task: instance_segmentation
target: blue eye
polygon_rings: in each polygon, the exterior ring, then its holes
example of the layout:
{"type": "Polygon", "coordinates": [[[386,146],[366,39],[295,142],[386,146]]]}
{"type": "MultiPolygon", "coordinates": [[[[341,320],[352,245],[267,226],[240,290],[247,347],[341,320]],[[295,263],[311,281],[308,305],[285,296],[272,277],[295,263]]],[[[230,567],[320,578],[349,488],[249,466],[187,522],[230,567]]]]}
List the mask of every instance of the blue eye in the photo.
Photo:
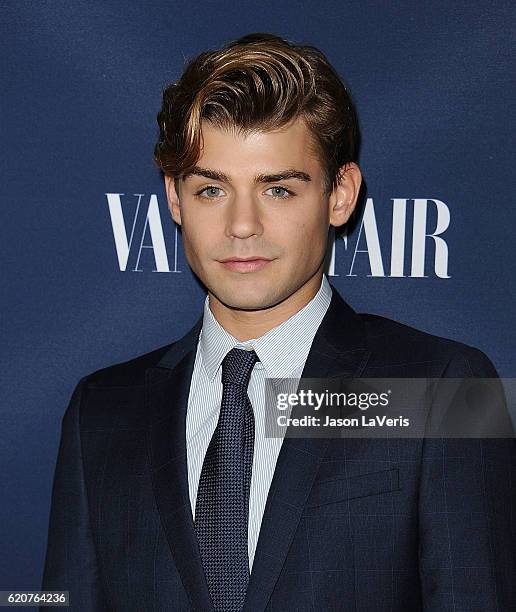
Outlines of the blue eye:
{"type": "Polygon", "coordinates": [[[291,192],[287,189],[279,186],[275,186],[266,191],[272,191],[272,197],[279,199],[284,199],[288,198],[291,194],[291,192]]]}
{"type": "Polygon", "coordinates": [[[215,198],[220,196],[221,188],[213,186],[209,186],[200,191],[198,195],[205,195],[205,197],[211,198],[215,198]]]}

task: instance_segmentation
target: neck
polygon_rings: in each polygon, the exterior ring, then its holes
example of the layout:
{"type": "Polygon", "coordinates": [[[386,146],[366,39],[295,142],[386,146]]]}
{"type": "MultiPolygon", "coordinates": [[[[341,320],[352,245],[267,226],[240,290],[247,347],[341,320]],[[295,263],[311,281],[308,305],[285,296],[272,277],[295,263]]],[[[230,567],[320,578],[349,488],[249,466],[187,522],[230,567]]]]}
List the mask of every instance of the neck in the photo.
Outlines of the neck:
{"type": "Polygon", "coordinates": [[[275,305],[268,308],[257,310],[243,310],[228,307],[217,299],[213,294],[209,291],[209,306],[215,318],[223,328],[240,342],[252,339],[258,338],[279,325],[297,313],[313,299],[321,286],[322,272],[315,274],[308,282],[287,298],[275,305]]]}

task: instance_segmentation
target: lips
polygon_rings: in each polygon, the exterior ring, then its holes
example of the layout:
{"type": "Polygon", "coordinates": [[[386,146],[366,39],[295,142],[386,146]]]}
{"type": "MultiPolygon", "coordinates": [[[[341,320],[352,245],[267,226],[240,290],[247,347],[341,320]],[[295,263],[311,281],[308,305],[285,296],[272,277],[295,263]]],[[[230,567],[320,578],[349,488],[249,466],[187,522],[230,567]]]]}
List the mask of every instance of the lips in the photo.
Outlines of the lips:
{"type": "Polygon", "coordinates": [[[252,272],[260,270],[267,266],[272,260],[258,257],[250,257],[246,258],[226,258],[220,262],[226,269],[237,272],[252,272]]]}
{"type": "Polygon", "coordinates": [[[244,261],[263,260],[267,260],[269,259],[259,256],[238,257],[234,256],[236,257],[228,257],[222,260],[220,260],[221,262],[236,261],[244,261]]]}

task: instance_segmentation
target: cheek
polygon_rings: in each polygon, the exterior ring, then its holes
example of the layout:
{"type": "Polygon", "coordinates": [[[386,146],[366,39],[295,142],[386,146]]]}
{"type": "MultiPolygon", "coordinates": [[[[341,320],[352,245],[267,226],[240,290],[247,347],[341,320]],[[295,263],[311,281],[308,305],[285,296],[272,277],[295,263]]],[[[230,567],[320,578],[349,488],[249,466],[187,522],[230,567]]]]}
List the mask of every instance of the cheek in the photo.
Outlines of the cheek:
{"type": "Polygon", "coordinates": [[[200,263],[202,263],[204,250],[206,246],[202,233],[195,225],[192,227],[187,224],[183,223],[182,230],[182,242],[185,255],[188,261],[193,267],[198,268],[200,263]]]}
{"type": "Polygon", "coordinates": [[[273,240],[275,243],[283,246],[284,262],[291,271],[299,272],[307,267],[311,268],[312,264],[319,261],[326,247],[324,231],[322,233],[305,222],[301,223],[298,222],[293,224],[283,227],[281,237],[277,232],[273,240]]]}
{"type": "Polygon", "coordinates": [[[200,215],[196,215],[194,211],[191,210],[187,213],[182,215],[182,230],[183,242],[186,248],[187,245],[196,251],[203,248],[210,236],[210,225],[204,221],[200,215]]]}
{"type": "Polygon", "coordinates": [[[310,253],[320,247],[325,246],[328,232],[328,225],[323,214],[316,214],[312,213],[309,215],[299,215],[288,222],[276,223],[277,231],[282,233],[288,243],[309,257],[310,253]]]}

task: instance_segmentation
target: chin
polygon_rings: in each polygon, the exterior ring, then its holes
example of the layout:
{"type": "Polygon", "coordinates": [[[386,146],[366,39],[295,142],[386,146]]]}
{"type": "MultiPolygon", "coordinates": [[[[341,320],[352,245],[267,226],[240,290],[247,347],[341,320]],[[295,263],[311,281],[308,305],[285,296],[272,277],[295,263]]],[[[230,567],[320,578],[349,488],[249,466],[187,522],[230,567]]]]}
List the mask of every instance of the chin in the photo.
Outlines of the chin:
{"type": "Polygon", "coordinates": [[[250,287],[240,287],[237,289],[230,287],[222,291],[213,292],[217,299],[225,305],[230,308],[242,310],[258,310],[268,308],[275,305],[277,292],[271,287],[250,287]]]}
{"type": "Polygon", "coordinates": [[[243,310],[247,310],[251,311],[264,309],[269,307],[272,305],[269,300],[264,299],[260,299],[256,297],[251,297],[246,298],[241,296],[237,297],[231,295],[228,299],[223,302],[227,307],[234,309],[243,310]]]}

